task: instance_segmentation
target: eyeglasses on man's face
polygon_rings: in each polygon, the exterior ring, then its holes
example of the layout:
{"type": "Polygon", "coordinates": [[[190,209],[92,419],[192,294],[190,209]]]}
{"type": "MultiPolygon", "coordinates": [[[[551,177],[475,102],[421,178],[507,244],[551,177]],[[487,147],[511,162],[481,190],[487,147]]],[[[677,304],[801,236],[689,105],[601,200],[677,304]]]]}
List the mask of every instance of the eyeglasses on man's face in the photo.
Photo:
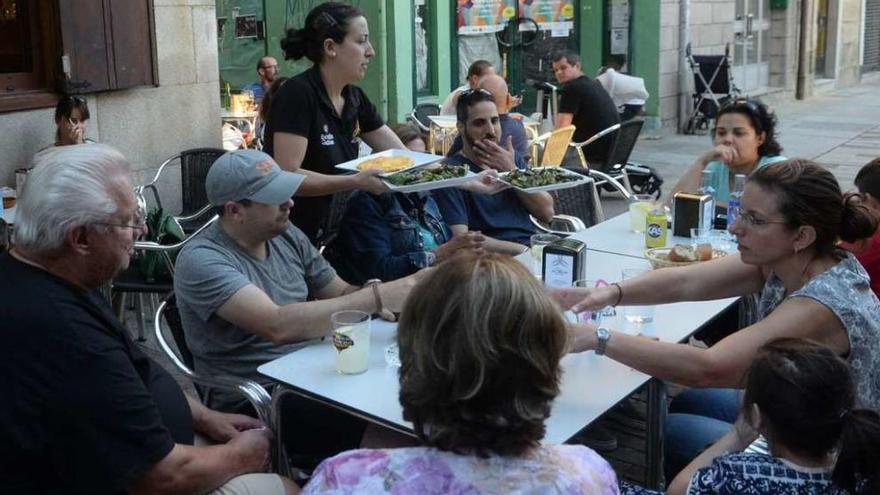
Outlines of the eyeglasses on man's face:
{"type": "Polygon", "coordinates": [[[147,228],[146,220],[145,216],[140,213],[140,210],[135,216],[132,223],[125,223],[103,222],[95,222],[96,225],[110,226],[122,228],[127,228],[135,230],[143,230],[147,228]]]}

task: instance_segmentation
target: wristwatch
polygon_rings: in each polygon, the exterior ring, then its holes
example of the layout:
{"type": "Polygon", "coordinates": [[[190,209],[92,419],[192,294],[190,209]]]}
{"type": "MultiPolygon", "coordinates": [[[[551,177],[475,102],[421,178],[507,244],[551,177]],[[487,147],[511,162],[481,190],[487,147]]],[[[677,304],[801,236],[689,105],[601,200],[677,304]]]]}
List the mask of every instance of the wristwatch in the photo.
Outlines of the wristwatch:
{"type": "Polygon", "coordinates": [[[383,305],[378,287],[382,283],[381,279],[376,278],[367,280],[362,287],[372,287],[374,297],[376,306],[376,310],[374,314],[381,314],[383,310],[383,305]]]}
{"type": "Polygon", "coordinates": [[[597,346],[595,350],[595,355],[604,355],[607,347],[608,341],[610,340],[611,334],[609,329],[601,326],[596,329],[597,346]]]}

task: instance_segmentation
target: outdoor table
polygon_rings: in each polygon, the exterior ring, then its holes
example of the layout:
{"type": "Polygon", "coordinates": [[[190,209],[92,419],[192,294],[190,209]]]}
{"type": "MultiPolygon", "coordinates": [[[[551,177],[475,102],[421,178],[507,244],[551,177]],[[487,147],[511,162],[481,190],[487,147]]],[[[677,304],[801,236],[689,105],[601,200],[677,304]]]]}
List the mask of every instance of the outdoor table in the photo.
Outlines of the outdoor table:
{"type": "MultiPolygon", "coordinates": [[[[573,234],[569,237],[585,242],[588,250],[597,251],[644,259],[645,245],[644,234],[633,232],[630,228],[629,212],[625,212],[612,218],[579,232],[573,234]]],[[[666,247],[670,247],[676,244],[691,245],[691,239],[687,237],[673,236],[672,230],[668,228],[666,247]]]]}
{"type": "MultiPolygon", "coordinates": [[[[396,324],[373,320],[368,371],[358,375],[342,375],[335,371],[335,351],[330,340],[317,340],[298,350],[259,367],[260,373],[285,385],[293,392],[339,409],[371,422],[412,435],[412,425],[404,420],[398,398],[398,368],[385,363],[385,349],[393,342],[396,324]]],[[[661,382],[608,358],[586,352],[565,356],[561,362],[563,370],[560,394],[554,402],[551,415],[547,420],[544,442],[551,444],[563,443],[650,380],[654,385],[648,390],[648,484],[656,486],[661,477],[662,423],[665,414],[665,396],[661,382]]],[[[640,327],[625,322],[619,307],[617,316],[606,322],[612,328],[630,333],[646,333],[667,342],[681,342],[734,302],[735,297],[722,300],[668,304],[656,307],[654,321],[640,327]]],[[[617,281],[623,268],[650,267],[646,260],[597,251],[589,251],[586,263],[588,278],[617,281]]]]}
{"type": "Polygon", "coordinates": [[[228,123],[240,130],[243,134],[247,143],[248,143],[256,137],[257,127],[258,112],[254,111],[240,112],[234,112],[224,109],[221,112],[221,122],[228,123]]]}

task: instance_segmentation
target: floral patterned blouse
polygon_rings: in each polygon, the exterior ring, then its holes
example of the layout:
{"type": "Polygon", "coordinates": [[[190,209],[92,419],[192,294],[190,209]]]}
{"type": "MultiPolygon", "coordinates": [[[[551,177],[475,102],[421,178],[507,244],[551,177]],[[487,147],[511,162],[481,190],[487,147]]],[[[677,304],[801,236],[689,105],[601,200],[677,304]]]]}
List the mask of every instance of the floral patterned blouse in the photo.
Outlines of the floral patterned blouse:
{"type": "Polygon", "coordinates": [[[424,447],[374,450],[368,449],[348,451],[320,463],[302,494],[408,494],[431,495],[532,494],[619,494],[617,477],[610,465],[595,452],[584,446],[566,445],[541,446],[525,456],[480,458],[424,447]]]}

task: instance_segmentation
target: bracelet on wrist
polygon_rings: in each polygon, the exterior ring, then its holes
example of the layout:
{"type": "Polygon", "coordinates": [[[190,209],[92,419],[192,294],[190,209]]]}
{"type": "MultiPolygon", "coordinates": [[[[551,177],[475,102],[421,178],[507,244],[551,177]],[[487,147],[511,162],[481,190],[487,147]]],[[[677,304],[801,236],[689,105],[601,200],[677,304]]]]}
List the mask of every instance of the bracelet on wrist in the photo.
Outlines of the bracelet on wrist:
{"type": "Polygon", "coordinates": [[[610,285],[616,288],[618,293],[616,301],[610,306],[615,307],[616,307],[621,303],[623,296],[623,292],[621,287],[618,283],[614,282],[616,283],[611,283],[610,285]]]}
{"type": "Polygon", "coordinates": [[[383,309],[383,305],[380,293],[378,286],[383,282],[379,279],[370,279],[364,284],[363,288],[371,287],[373,292],[376,309],[375,314],[382,313],[383,309]]]}

